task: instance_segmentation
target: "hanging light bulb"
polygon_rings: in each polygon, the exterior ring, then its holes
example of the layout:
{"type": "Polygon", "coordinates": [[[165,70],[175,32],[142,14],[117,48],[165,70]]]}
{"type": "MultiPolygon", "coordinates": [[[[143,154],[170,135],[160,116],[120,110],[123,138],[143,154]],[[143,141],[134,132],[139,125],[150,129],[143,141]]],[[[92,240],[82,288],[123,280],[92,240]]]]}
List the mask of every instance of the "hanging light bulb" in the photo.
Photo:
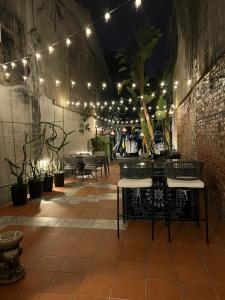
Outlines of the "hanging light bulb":
{"type": "Polygon", "coordinates": [[[165,82],[163,80],[160,84],[161,87],[164,87],[165,86],[165,82]]]}
{"type": "Polygon", "coordinates": [[[128,101],[130,104],[132,101],[132,99],[130,97],[128,101]]]}
{"type": "Polygon", "coordinates": [[[70,103],[70,101],[66,101],[66,104],[69,105],[70,103]]]}
{"type": "Polygon", "coordinates": [[[11,62],[11,68],[14,69],[15,69],[16,65],[15,62],[11,62]]]}
{"type": "Polygon", "coordinates": [[[23,79],[25,83],[27,80],[27,76],[23,76],[23,79]]]}
{"type": "Polygon", "coordinates": [[[56,87],[58,87],[61,83],[57,78],[55,81],[56,87]]]}
{"type": "Polygon", "coordinates": [[[39,78],[39,81],[41,85],[43,84],[44,80],[43,78],[39,78]]]}
{"type": "Polygon", "coordinates": [[[136,120],[136,124],[137,123],[140,121],[136,120]]]}
{"type": "Polygon", "coordinates": [[[5,73],[6,69],[7,71],[8,66],[4,64],[3,66],[2,64],[2,67],[5,73]]]}
{"type": "Polygon", "coordinates": [[[125,102],[121,99],[120,102],[122,104],[125,102]]]}
{"type": "Polygon", "coordinates": [[[155,97],[155,93],[153,93],[151,95],[153,99],[155,97]]]}
{"type": "Polygon", "coordinates": [[[129,108],[125,107],[125,111],[129,110],[127,109],[129,108]]]}
{"type": "Polygon", "coordinates": [[[106,107],[108,103],[105,101],[104,104],[106,107]]]}
{"type": "Polygon", "coordinates": [[[87,85],[87,87],[89,90],[92,86],[91,82],[88,82],[87,85]]]}
{"type": "Polygon", "coordinates": [[[6,72],[5,75],[6,80],[8,80],[10,76],[10,73],[8,72],[6,72]]]}
{"type": "Polygon", "coordinates": [[[51,44],[48,48],[49,54],[52,54],[54,52],[54,48],[51,44]]]}
{"type": "Polygon", "coordinates": [[[100,106],[100,102],[97,102],[97,107],[100,106]]]}
{"type": "Polygon", "coordinates": [[[87,103],[85,101],[84,103],[84,107],[87,107],[87,103]]]}
{"type": "Polygon", "coordinates": [[[28,64],[28,60],[25,58],[23,58],[22,61],[22,63],[24,67],[28,64]]]}
{"type": "Polygon", "coordinates": [[[105,16],[105,21],[108,22],[111,18],[111,14],[108,12],[106,12],[104,18],[105,16]]]}
{"type": "Polygon", "coordinates": [[[78,106],[80,105],[80,102],[76,102],[75,105],[78,106]]]}
{"type": "Polygon", "coordinates": [[[180,82],[176,81],[175,80],[174,85],[178,85],[179,83],[180,82]]]}
{"type": "Polygon", "coordinates": [[[192,82],[192,80],[190,78],[187,82],[187,85],[190,86],[192,82]]]}
{"type": "Polygon", "coordinates": [[[142,2],[142,0],[135,0],[135,5],[137,9],[141,6],[142,2]]]}
{"type": "Polygon", "coordinates": [[[163,94],[164,95],[165,95],[167,91],[165,88],[162,92],[163,94]]]}
{"type": "Polygon", "coordinates": [[[115,103],[115,101],[112,101],[112,105],[116,104],[115,103]]]}
{"type": "Polygon", "coordinates": [[[136,107],[133,107],[133,111],[136,111],[136,107]]]}
{"type": "Polygon", "coordinates": [[[153,108],[150,106],[147,108],[150,110],[153,108]]]}
{"type": "Polygon", "coordinates": [[[120,83],[118,83],[117,86],[118,89],[121,89],[122,88],[122,84],[120,83]]]}
{"type": "Polygon", "coordinates": [[[104,81],[102,84],[102,88],[104,91],[107,87],[107,85],[104,81]]]}
{"type": "Polygon", "coordinates": [[[71,42],[70,38],[66,38],[66,46],[69,47],[70,46],[72,42],[71,42]]]}
{"type": "Polygon", "coordinates": [[[89,38],[91,36],[92,32],[91,28],[90,27],[86,27],[85,31],[86,33],[86,37],[89,38]]]}
{"type": "Polygon", "coordinates": [[[110,105],[109,110],[112,110],[112,107],[110,105]]]}
{"type": "Polygon", "coordinates": [[[120,111],[120,107],[118,107],[117,110],[120,111]]]}
{"type": "Polygon", "coordinates": [[[71,85],[73,88],[76,84],[77,83],[73,80],[71,80],[71,85]]]}
{"type": "Polygon", "coordinates": [[[136,88],[136,84],[134,82],[132,85],[133,90],[134,89],[136,88]]]}
{"type": "Polygon", "coordinates": [[[37,52],[35,55],[36,59],[36,60],[40,60],[41,58],[41,54],[37,52]]]}

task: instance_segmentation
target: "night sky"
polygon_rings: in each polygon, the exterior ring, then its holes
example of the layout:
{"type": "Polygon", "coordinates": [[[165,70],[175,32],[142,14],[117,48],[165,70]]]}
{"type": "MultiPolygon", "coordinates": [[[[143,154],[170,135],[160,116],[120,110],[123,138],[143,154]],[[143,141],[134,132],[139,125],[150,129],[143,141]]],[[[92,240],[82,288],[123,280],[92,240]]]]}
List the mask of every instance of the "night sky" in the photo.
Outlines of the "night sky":
{"type": "MultiPolygon", "coordinates": [[[[139,25],[146,24],[150,26],[154,26],[161,30],[162,36],[155,50],[149,65],[149,70],[152,75],[162,69],[165,62],[168,46],[169,19],[172,11],[172,0],[144,0],[141,7],[137,12],[133,1],[126,5],[113,14],[110,22],[106,24],[102,21],[98,22],[95,27],[102,49],[108,48],[111,50],[116,50],[122,48],[127,48],[129,44],[129,37],[132,32],[132,28],[139,25]]],[[[77,0],[81,5],[87,8],[91,13],[93,21],[104,15],[106,11],[110,10],[127,1],[125,0],[77,0]]]]}

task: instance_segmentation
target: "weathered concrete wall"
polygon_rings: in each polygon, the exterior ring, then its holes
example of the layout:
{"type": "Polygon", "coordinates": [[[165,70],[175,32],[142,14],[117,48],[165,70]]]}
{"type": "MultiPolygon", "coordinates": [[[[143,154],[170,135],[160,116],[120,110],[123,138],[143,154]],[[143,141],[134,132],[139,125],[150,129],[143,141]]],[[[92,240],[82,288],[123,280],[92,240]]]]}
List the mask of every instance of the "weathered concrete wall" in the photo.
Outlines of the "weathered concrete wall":
{"type": "Polygon", "coordinates": [[[223,54],[225,50],[225,37],[224,33],[225,25],[225,2],[218,0],[212,1],[208,0],[194,1],[187,1],[181,0],[175,2],[175,9],[177,40],[177,56],[175,61],[174,74],[174,80],[178,80],[179,84],[177,89],[174,93],[174,99],[177,109],[176,117],[177,141],[177,147],[184,159],[198,159],[204,162],[204,177],[208,187],[211,205],[214,207],[221,217],[225,218],[225,55],[223,54]],[[191,79],[192,82],[188,87],[187,80],[191,79]]]}
{"type": "MultiPolygon", "coordinates": [[[[107,81],[108,77],[107,71],[99,45],[93,28],[93,35],[91,39],[87,40],[84,33],[73,37],[71,48],[66,48],[64,43],[56,47],[54,54],[43,53],[41,60],[37,62],[31,57],[29,67],[24,69],[22,65],[18,63],[15,71],[11,72],[10,81],[5,81],[3,71],[0,72],[0,187],[0,204],[10,199],[9,184],[15,182],[15,178],[11,176],[4,158],[8,157],[17,164],[21,164],[22,152],[22,147],[24,140],[24,132],[32,131],[34,135],[40,131],[39,122],[43,121],[52,122],[61,126],[67,131],[76,130],[70,137],[70,144],[66,146],[62,154],[65,155],[88,150],[88,141],[95,133],[95,119],[90,120],[91,132],[82,136],[79,132],[80,116],[71,105],[67,105],[67,101],[74,102],[79,101],[80,103],[94,101],[101,98],[100,87],[100,82],[107,81]],[[22,81],[22,75],[28,75],[27,84],[22,81]],[[88,81],[92,82],[93,88],[88,91],[87,86],[88,81]],[[56,88],[55,79],[61,80],[61,85],[56,88]],[[38,78],[44,78],[44,84],[40,86],[38,78]],[[75,87],[71,88],[71,79],[77,82],[75,87]]],[[[46,48],[52,43],[65,39],[70,33],[80,30],[81,26],[91,22],[89,13],[73,0],[60,1],[56,0],[20,0],[16,1],[10,0],[0,0],[0,4],[22,24],[24,29],[23,44],[19,50],[13,52],[8,56],[1,55],[2,62],[20,57],[26,53],[32,54],[41,49],[46,48]]],[[[17,38],[15,33],[12,38],[17,38]]],[[[4,40],[2,46],[4,47],[4,40]]]]}

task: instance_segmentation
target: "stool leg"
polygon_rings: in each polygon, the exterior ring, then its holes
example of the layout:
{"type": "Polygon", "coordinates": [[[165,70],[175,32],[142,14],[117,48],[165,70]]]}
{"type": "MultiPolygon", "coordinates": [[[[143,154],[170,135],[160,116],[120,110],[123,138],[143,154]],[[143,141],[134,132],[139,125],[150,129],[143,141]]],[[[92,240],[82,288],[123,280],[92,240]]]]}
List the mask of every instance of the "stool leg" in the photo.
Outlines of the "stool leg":
{"type": "Polygon", "coordinates": [[[206,241],[207,245],[209,244],[209,240],[208,227],[208,194],[206,189],[206,187],[204,191],[205,195],[205,217],[206,233],[206,241]]]}
{"type": "Polygon", "coordinates": [[[120,238],[120,234],[119,223],[119,187],[117,187],[117,234],[118,240],[120,238]]]}
{"type": "Polygon", "coordinates": [[[170,224],[171,226],[170,221],[170,203],[169,194],[169,190],[167,186],[166,191],[166,195],[167,207],[166,211],[167,209],[166,214],[167,214],[167,218],[168,234],[168,241],[171,242],[171,231],[170,224]]]}
{"type": "Polygon", "coordinates": [[[124,190],[122,187],[122,200],[123,214],[123,221],[124,225],[126,222],[125,213],[126,215],[126,208],[124,198],[124,190]]]}
{"type": "Polygon", "coordinates": [[[154,193],[154,185],[152,188],[152,240],[154,240],[154,230],[155,216],[155,208],[154,193]]]}

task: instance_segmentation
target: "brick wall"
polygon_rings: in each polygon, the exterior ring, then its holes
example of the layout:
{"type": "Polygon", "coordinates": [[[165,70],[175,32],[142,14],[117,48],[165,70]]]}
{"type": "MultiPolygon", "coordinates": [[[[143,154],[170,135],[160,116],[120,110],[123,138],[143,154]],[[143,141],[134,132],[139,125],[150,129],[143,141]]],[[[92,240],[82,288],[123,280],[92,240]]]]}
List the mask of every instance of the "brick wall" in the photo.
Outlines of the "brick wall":
{"type": "Polygon", "coordinates": [[[224,220],[225,218],[225,70],[225,55],[223,55],[212,68],[210,72],[205,75],[196,85],[189,96],[178,106],[176,118],[177,128],[177,137],[178,149],[181,153],[183,159],[198,159],[204,162],[204,174],[205,180],[209,189],[209,195],[210,203],[217,211],[224,220]]]}

